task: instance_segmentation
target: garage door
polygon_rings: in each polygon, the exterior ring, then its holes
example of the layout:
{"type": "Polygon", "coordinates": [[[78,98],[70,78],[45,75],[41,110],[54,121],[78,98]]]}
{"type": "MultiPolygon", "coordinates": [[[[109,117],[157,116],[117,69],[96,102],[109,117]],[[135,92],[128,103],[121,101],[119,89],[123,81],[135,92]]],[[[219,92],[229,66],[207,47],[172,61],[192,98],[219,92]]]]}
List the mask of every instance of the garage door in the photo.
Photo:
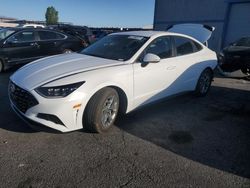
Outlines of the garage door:
{"type": "Polygon", "coordinates": [[[228,27],[226,35],[225,45],[227,45],[230,43],[235,41],[244,36],[250,36],[250,3],[240,3],[238,4],[232,4],[231,6],[231,10],[229,14],[229,18],[228,27]]]}

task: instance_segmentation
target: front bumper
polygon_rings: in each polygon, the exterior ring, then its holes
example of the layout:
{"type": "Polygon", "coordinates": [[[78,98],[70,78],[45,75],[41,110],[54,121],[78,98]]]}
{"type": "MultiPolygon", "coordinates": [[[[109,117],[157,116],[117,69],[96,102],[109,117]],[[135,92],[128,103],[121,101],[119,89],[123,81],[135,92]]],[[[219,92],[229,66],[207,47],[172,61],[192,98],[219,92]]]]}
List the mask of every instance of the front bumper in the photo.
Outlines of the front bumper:
{"type": "Polygon", "coordinates": [[[11,105],[11,106],[14,111],[19,117],[29,125],[32,129],[40,131],[48,132],[52,133],[56,133],[61,132],[55,129],[50,128],[44,125],[34,121],[28,118],[23,114],[12,104],[11,105]]]}
{"type": "MultiPolygon", "coordinates": [[[[12,107],[16,113],[32,127],[38,127],[38,129],[42,129],[47,128],[54,129],[61,132],[68,132],[84,128],[82,127],[82,116],[85,105],[81,103],[84,99],[84,94],[76,91],[67,97],[63,98],[57,98],[53,99],[45,98],[41,96],[34,91],[25,91],[34,97],[37,102],[36,104],[31,106],[24,109],[14,100],[12,95],[11,97],[11,92],[9,87],[9,97],[12,107]],[[79,108],[73,108],[77,104],[82,104],[79,108]]],[[[21,101],[21,105],[22,104],[26,101],[21,101]]],[[[20,98],[16,98],[17,101],[20,98]]]]}

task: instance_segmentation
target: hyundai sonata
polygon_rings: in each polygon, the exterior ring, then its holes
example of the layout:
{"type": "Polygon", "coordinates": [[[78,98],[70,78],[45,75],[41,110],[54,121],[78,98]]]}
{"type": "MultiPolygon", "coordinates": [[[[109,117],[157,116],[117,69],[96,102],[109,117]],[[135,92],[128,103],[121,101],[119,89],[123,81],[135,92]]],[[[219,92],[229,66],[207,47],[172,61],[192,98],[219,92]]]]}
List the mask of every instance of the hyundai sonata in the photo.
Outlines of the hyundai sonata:
{"type": "Polygon", "coordinates": [[[91,131],[102,133],[106,131],[113,125],[118,113],[127,113],[137,108],[163,98],[185,92],[193,91],[199,96],[205,96],[209,90],[213,75],[213,71],[217,64],[217,58],[215,53],[202,44],[206,41],[199,41],[187,35],[168,32],[146,31],[136,31],[134,32],[124,32],[109,35],[85,49],[80,53],[65,54],[48,57],[35,61],[21,68],[11,76],[9,87],[9,95],[12,107],[24,120],[57,130],[62,132],[66,132],[81,129],[85,127],[91,131]]]}

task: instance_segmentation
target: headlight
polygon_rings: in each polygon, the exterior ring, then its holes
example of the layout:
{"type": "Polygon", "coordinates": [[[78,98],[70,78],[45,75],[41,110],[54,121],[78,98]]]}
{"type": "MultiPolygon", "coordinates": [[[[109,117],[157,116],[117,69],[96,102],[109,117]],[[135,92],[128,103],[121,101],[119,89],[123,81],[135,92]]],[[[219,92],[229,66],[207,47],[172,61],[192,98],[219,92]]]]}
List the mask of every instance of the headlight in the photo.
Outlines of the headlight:
{"type": "Polygon", "coordinates": [[[58,98],[66,97],[67,96],[77,89],[83,84],[86,82],[77,82],[79,83],[75,83],[66,85],[58,86],[48,87],[44,87],[42,86],[34,90],[37,92],[37,93],[44,97],[49,98],[57,97],[58,98]]]}

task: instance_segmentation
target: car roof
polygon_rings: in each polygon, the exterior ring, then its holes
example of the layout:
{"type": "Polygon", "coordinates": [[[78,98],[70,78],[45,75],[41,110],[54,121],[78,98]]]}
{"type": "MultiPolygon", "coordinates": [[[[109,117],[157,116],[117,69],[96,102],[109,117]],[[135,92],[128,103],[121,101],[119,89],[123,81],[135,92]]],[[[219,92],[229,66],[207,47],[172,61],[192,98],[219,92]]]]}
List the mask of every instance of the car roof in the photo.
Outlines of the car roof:
{"type": "Polygon", "coordinates": [[[132,35],[146,37],[151,37],[149,38],[153,37],[168,36],[179,36],[188,38],[193,40],[201,44],[202,44],[201,42],[191,36],[179,33],[174,32],[162,31],[156,31],[150,30],[144,31],[138,30],[140,31],[131,31],[123,32],[113,33],[109,35],[132,35]]]}
{"type": "Polygon", "coordinates": [[[19,27],[8,27],[3,29],[17,30],[15,31],[26,30],[48,30],[48,31],[52,29],[42,28],[33,28],[29,27],[31,28],[19,27]]]}
{"type": "Polygon", "coordinates": [[[157,35],[157,36],[159,35],[163,35],[170,34],[170,32],[158,31],[153,31],[149,30],[151,31],[129,31],[125,32],[113,33],[113,35],[133,35],[147,37],[151,37],[157,35]]]}
{"type": "MultiPolygon", "coordinates": [[[[34,31],[49,31],[63,33],[57,30],[46,28],[26,28],[18,27],[14,27],[12,28],[4,28],[7,29],[14,30],[15,32],[22,31],[27,31],[25,30],[29,31],[31,30],[34,31]]],[[[63,34],[65,34],[64,32],[63,34]]]]}

